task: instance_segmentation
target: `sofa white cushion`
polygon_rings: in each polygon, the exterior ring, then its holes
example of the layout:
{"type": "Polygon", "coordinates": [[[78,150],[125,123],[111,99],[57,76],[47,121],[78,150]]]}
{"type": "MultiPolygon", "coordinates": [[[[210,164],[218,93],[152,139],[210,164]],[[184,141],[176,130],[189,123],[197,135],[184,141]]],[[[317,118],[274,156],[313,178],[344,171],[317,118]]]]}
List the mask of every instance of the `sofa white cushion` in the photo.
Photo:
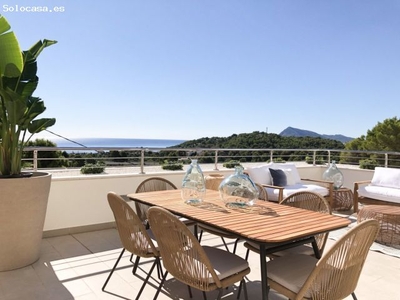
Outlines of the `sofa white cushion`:
{"type": "Polygon", "coordinates": [[[272,164],[270,163],[268,164],[267,164],[255,167],[248,168],[247,167],[246,172],[249,176],[255,183],[272,185],[270,184],[272,184],[271,174],[270,176],[269,168],[272,164]]]}
{"type": "Polygon", "coordinates": [[[377,167],[376,166],[373,177],[371,181],[371,185],[376,186],[394,188],[400,189],[400,169],[391,168],[377,167]]]}
{"type": "Polygon", "coordinates": [[[282,169],[284,172],[286,176],[287,182],[287,186],[295,185],[296,183],[296,178],[295,178],[292,170],[290,169],[282,169]]]}
{"type": "Polygon", "coordinates": [[[364,185],[359,187],[358,191],[358,195],[360,196],[378,200],[386,201],[396,203],[400,203],[400,188],[394,188],[381,186],[371,185],[364,185]]]}
{"type": "MultiPolygon", "coordinates": [[[[325,187],[313,184],[296,184],[289,186],[285,186],[283,192],[283,198],[284,198],[294,193],[302,191],[309,191],[317,193],[324,197],[325,196],[329,195],[329,190],[325,187]]],[[[279,190],[278,189],[265,187],[265,189],[268,195],[268,200],[271,201],[278,201],[279,194],[279,190]]]]}

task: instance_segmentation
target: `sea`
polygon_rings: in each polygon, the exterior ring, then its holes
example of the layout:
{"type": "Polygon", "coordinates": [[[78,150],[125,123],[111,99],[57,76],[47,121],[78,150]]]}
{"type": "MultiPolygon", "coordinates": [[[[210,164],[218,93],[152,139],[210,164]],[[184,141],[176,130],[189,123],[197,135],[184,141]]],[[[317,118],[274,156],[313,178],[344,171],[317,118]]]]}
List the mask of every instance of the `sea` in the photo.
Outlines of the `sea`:
{"type": "Polygon", "coordinates": [[[186,140],[157,139],[138,139],[116,138],[80,138],[72,139],[52,138],[51,141],[57,144],[57,147],[132,147],[155,148],[161,148],[172,147],[180,144],[186,141],[186,140]]]}

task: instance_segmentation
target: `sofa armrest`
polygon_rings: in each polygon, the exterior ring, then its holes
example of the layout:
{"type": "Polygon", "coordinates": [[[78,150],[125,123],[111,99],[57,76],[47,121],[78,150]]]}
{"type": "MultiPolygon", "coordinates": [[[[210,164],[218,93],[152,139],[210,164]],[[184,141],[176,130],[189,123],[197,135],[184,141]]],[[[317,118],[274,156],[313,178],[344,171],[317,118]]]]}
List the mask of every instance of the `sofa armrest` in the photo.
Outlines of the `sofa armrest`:
{"type": "Polygon", "coordinates": [[[371,180],[363,180],[365,181],[360,181],[354,182],[353,195],[354,198],[353,199],[354,212],[358,212],[358,205],[359,199],[358,190],[360,185],[365,185],[371,183],[371,180]]]}
{"type": "Polygon", "coordinates": [[[280,203],[283,199],[283,191],[285,187],[279,186],[270,185],[266,184],[261,184],[262,187],[272,188],[274,189],[278,189],[278,203],[280,203]]]}
{"type": "Polygon", "coordinates": [[[358,187],[360,185],[364,184],[368,184],[371,183],[371,180],[363,180],[365,181],[360,181],[354,182],[354,186],[358,185],[356,186],[358,187]]]}
{"type": "Polygon", "coordinates": [[[301,178],[302,181],[308,181],[322,183],[329,184],[333,184],[333,181],[322,180],[316,179],[301,178]]]}
{"type": "Polygon", "coordinates": [[[327,186],[326,187],[329,191],[329,192],[328,196],[325,197],[332,208],[333,202],[333,189],[334,191],[333,183],[335,182],[331,181],[315,179],[307,179],[303,178],[300,180],[307,181],[317,183],[321,185],[327,186]]]}

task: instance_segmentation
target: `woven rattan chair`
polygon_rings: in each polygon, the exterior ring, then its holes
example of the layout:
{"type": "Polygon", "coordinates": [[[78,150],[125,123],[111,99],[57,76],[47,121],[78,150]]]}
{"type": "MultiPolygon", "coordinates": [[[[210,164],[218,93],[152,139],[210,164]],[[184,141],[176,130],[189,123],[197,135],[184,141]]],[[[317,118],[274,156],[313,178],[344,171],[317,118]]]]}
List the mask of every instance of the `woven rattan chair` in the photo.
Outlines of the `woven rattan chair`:
{"type": "Polygon", "coordinates": [[[266,191],[262,185],[257,183],[255,183],[255,184],[259,191],[259,199],[264,201],[268,201],[268,195],[266,191]]]}
{"type": "MultiPolygon", "coordinates": [[[[171,182],[166,179],[159,177],[152,177],[147,179],[140,183],[136,190],[136,193],[156,191],[177,189],[177,187],[171,182]]],[[[149,206],[139,202],[135,201],[135,206],[137,213],[139,217],[148,229],[147,213],[149,206]]],[[[188,226],[197,224],[190,220],[183,218],[180,219],[188,226]]]]}
{"type": "MultiPolygon", "coordinates": [[[[207,291],[219,290],[218,299],[221,299],[224,288],[228,287],[239,281],[244,288],[245,299],[247,299],[247,292],[244,278],[250,271],[247,261],[234,254],[214,247],[202,246],[190,230],[179,220],[172,214],[163,208],[157,207],[153,207],[149,209],[148,214],[150,225],[158,242],[163,264],[166,271],[161,282],[154,299],[156,299],[169,273],[184,284],[188,285],[190,297],[192,298],[191,287],[201,290],[205,299],[207,291]]],[[[238,298],[240,297],[240,293],[238,293],[238,298]]]]}
{"type": "MultiPolygon", "coordinates": [[[[314,211],[318,212],[331,214],[331,209],[329,204],[325,198],[316,193],[303,191],[304,192],[298,192],[291,195],[282,200],[280,204],[314,211]]],[[[315,252],[309,243],[306,245],[302,245],[277,252],[267,255],[272,258],[294,254],[298,254],[315,255],[315,252]]],[[[315,236],[316,243],[320,254],[322,254],[324,250],[327,240],[329,233],[323,233],[315,236]]],[[[259,247],[257,244],[250,242],[245,242],[244,245],[247,249],[246,258],[247,260],[249,253],[250,250],[259,253],[259,247]]]]}
{"type": "MultiPolygon", "coordinates": [[[[204,230],[205,231],[214,235],[220,236],[223,243],[227,251],[230,251],[228,247],[227,243],[225,240],[225,238],[231,239],[235,239],[234,246],[232,252],[232,253],[236,253],[237,245],[240,239],[236,236],[226,231],[220,230],[217,229],[211,226],[203,225],[199,225],[200,233],[199,237],[199,241],[201,241],[204,230]]],[[[264,201],[268,201],[268,197],[266,192],[264,188],[259,184],[255,183],[255,184],[259,191],[259,199],[264,201]]]]}
{"type": "Polygon", "coordinates": [[[267,263],[268,276],[268,282],[271,288],[280,293],[293,300],[300,299],[317,299],[332,300],[343,299],[347,297],[351,294],[353,299],[357,299],[354,293],[365,261],[369,251],[369,249],[378,233],[379,229],[379,223],[375,220],[368,220],[359,224],[350,230],[337,241],[319,260],[311,256],[301,254],[283,257],[273,259],[267,263]]]}
{"type": "MultiPolygon", "coordinates": [[[[177,187],[171,182],[166,179],[159,177],[152,177],[145,180],[140,183],[136,190],[136,193],[156,191],[177,189],[177,187]]],[[[135,201],[135,206],[137,214],[142,221],[143,223],[147,225],[147,212],[149,208],[149,206],[135,201]]]]}
{"type": "Polygon", "coordinates": [[[123,198],[113,192],[109,192],[107,196],[109,204],[113,212],[118,232],[123,248],[120,254],[102,288],[104,290],[123,255],[126,250],[137,256],[134,265],[132,273],[135,274],[141,257],[146,258],[156,258],[146,277],[136,298],[138,300],[144,288],[150,277],[155,266],[158,266],[158,270],[160,275],[161,266],[158,249],[153,242],[150,230],[146,229],[134,210],[127,204],[123,198]]]}

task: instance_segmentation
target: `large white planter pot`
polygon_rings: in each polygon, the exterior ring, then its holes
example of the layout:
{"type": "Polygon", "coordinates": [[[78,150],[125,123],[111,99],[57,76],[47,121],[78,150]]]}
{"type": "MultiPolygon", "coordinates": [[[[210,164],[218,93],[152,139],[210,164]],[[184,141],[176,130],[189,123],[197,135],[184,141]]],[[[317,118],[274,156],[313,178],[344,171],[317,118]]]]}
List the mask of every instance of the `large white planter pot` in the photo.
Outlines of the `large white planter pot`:
{"type": "Polygon", "coordinates": [[[5,271],[19,268],[30,265],[39,259],[46,211],[51,182],[51,174],[47,173],[35,172],[32,177],[26,178],[16,178],[0,179],[0,271],[5,271]]]}

